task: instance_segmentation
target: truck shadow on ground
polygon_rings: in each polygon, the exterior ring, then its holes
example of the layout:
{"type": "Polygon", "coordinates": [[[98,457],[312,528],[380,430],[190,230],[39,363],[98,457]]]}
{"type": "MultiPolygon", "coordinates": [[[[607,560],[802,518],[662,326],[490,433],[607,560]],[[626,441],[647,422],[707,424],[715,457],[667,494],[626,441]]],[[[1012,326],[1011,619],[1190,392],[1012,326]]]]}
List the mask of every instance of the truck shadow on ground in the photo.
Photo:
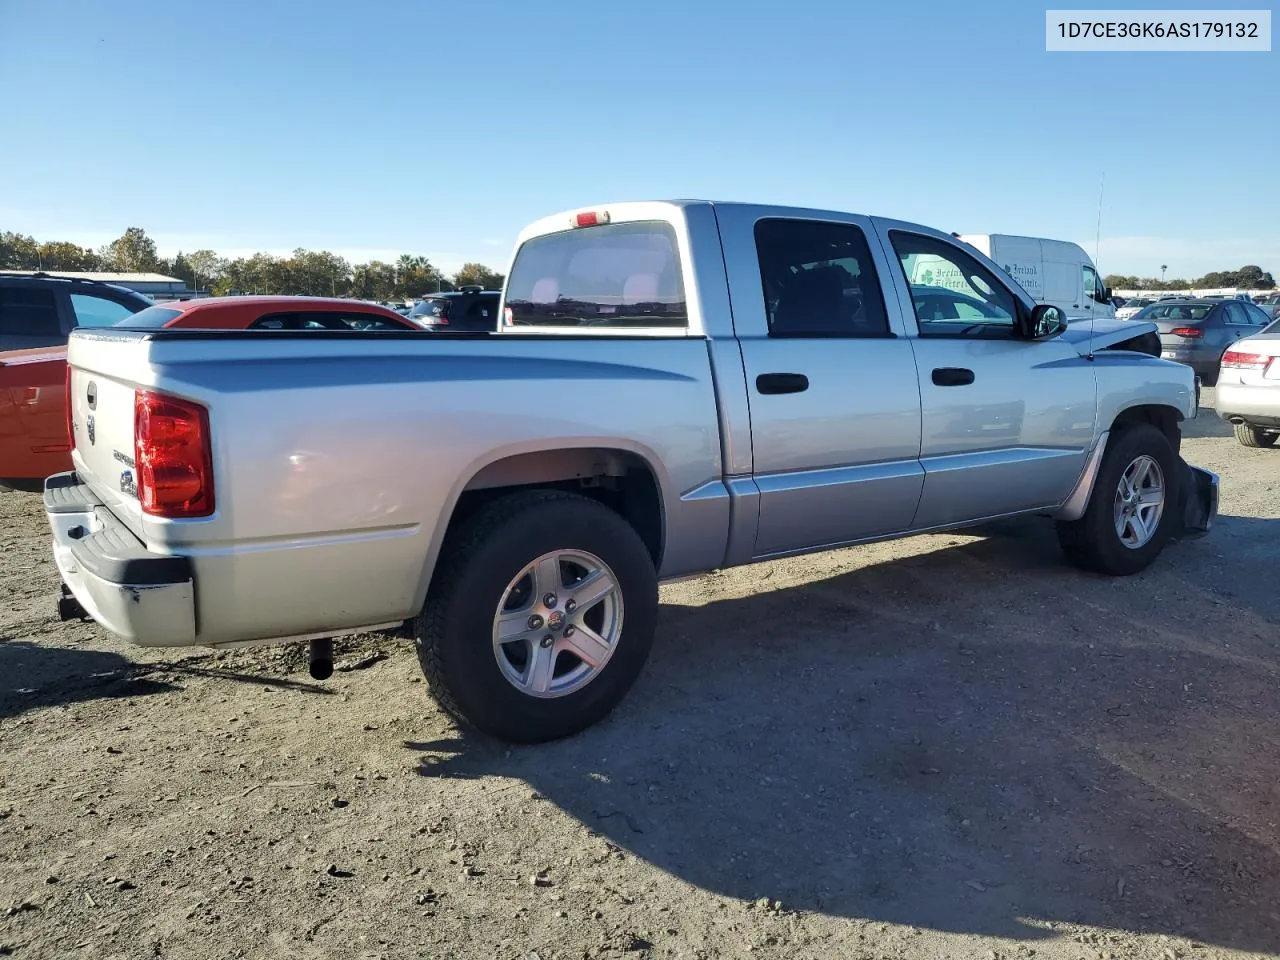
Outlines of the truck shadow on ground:
{"type": "Polygon", "coordinates": [[[567,741],[515,751],[478,737],[417,745],[423,776],[515,776],[615,844],[698,887],[739,898],[781,900],[785,907],[954,932],[1031,939],[1058,936],[1048,924],[1064,922],[1171,935],[1244,950],[1280,951],[1280,730],[1280,604],[1272,587],[1280,521],[1224,517],[1209,539],[1172,546],[1150,572],[1122,581],[1084,575],[1063,564],[1048,526],[1034,521],[993,526],[989,537],[925,553],[769,591],[765,566],[754,595],[717,598],[714,575],[693,591],[695,604],[665,603],[653,658],[629,698],[609,720],[567,741]]]}
{"type": "Polygon", "coordinates": [[[147,669],[115,653],[96,650],[46,646],[19,640],[0,639],[0,719],[12,718],[39,707],[60,706],[107,698],[131,698],[172,691],[175,687],[147,676],[147,669]]]}

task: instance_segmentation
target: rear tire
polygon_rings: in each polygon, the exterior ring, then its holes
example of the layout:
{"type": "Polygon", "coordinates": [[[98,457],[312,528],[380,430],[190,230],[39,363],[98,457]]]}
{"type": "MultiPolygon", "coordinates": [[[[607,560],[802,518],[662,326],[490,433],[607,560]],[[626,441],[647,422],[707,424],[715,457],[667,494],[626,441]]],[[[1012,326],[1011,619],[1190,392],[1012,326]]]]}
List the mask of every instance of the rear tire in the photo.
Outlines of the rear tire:
{"type": "Polygon", "coordinates": [[[641,672],[654,640],[658,603],[658,585],[653,559],[637,532],[615,512],[588,497],[542,489],[505,496],[485,506],[449,536],[439,558],[424,610],[414,625],[420,663],[434,697],[455,718],[491,736],[516,743],[539,743],[572,735],[600,721],[620,703],[641,672]],[[602,599],[591,599],[583,585],[580,608],[575,600],[574,569],[602,574],[597,583],[613,582],[617,589],[602,599]],[[583,643],[608,642],[590,647],[594,665],[570,649],[583,643]],[[508,626],[522,637],[503,642],[508,626]],[[545,671],[535,675],[535,661],[546,666],[545,671]],[[555,592],[554,603],[544,603],[555,592]]]}
{"type": "Polygon", "coordinates": [[[1267,448],[1275,446],[1279,437],[1274,433],[1269,433],[1257,427],[1244,423],[1234,424],[1234,435],[1238,442],[1245,447],[1256,448],[1267,448]]]}
{"type": "Polygon", "coordinates": [[[1144,570],[1155,560],[1178,527],[1176,514],[1179,508],[1179,463],[1169,439],[1157,428],[1148,424],[1134,424],[1121,427],[1113,434],[1103,458],[1086,511],[1080,519],[1056,523],[1059,542],[1068,559],[1082,569],[1110,576],[1128,576],[1144,570]],[[1129,481],[1144,469],[1139,483],[1147,483],[1158,476],[1161,504],[1159,513],[1139,501],[1154,497],[1154,487],[1144,487],[1132,503],[1126,502],[1122,480],[1129,481]],[[1127,512],[1131,506],[1138,512],[1131,518],[1127,512]],[[1145,537],[1138,535],[1140,524],[1145,537]]]}

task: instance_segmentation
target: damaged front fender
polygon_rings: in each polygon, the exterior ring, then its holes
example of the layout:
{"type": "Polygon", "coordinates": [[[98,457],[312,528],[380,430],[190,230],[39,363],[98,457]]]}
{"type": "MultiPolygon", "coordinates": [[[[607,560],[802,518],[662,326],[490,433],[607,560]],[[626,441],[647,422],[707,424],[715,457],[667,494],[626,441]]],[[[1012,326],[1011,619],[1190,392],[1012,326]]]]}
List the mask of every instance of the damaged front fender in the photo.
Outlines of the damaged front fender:
{"type": "Polygon", "coordinates": [[[1212,471],[1191,465],[1179,456],[1179,464],[1181,469],[1178,509],[1179,530],[1174,539],[1197,539],[1208,534],[1217,518],[1219,507],[1219,476],[1212,471]]]}

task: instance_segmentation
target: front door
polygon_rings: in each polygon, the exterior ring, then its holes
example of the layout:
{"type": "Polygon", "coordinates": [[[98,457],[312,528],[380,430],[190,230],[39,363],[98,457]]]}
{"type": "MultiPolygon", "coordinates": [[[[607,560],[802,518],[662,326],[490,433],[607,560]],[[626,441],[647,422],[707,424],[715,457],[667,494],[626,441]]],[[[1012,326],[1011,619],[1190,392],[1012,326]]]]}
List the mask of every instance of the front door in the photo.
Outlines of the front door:
{"type": "Polygon", "coordinates": [[[1091,364],[1063,339],[1034,342],[1014,338],[1015,296],[995,274],[959,247],[943,239],[889,225],[886,230],[888,243],[902,266],[896,278],[903,296],[910,299],[918,332],[914,343],[922,406],[921,462],[926,476],[913,528],[925,529],[1060,504],[1067,496],[1081,473],[1094,435],[1096,412],[1096,382],[1091,364]]]}
{"type": "Polygon", "coordinates": [[[725,206],[718,208],[723,237],[731,238],[725,256],[747,385],[752,433],[753,479],[758,491],[759,515],[753,556],[759,558],[906,531],[916,510],[924,476],[919,461],[920,399],[912,350],[894,297],[886,298],[881,277],[893,266],[873,238],[867,218],[815,219],[760,215],[760,208],[725,206]]]}

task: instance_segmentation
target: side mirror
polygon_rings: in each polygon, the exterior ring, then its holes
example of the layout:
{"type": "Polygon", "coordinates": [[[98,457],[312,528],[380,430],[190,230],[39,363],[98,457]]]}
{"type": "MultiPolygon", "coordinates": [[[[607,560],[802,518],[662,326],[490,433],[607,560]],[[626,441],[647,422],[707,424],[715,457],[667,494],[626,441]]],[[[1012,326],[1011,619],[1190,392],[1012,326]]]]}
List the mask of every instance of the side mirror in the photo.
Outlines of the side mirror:
{"type": "Polygon", "coordinates": [[[1025,340],[1042,340],[1052,338],[1067,329],[1067,319],[1065,313],[1059,307],[1049,304],[1039,304],[1032,311],[1020,333],[1025,340]]]}
{"type": "Polygon", "coordinates": [[[1103,291],[1102,299],[1107,302],[1111,301],[1113,297],[1113,292],[1111,287],[1105,287],[1103,291]]]}

